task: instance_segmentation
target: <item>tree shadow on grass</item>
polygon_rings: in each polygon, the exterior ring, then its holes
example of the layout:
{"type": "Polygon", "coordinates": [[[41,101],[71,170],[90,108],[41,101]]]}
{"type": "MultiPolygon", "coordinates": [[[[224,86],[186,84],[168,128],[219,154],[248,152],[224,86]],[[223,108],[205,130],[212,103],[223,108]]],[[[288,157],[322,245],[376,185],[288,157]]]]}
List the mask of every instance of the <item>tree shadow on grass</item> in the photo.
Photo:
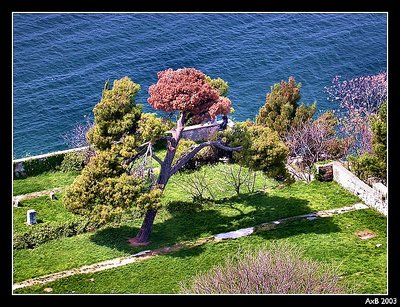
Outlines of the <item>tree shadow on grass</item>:
{"type": "MultiPolygon", "coordinates": [[[[189,202],[181,203],[183,211],[175,210],[170,211],[172,218],[158,223],[154,223],[150,244],[142,247],[129,247],[127,240],[137,235],[138,227],[122,226],[118,228],[108,228],[97,231],[91,238],[97,244],[102,245],[125,252],[130,253],[162,247],[185,241],[192,241],[220,233],[249,227],[287,217],[312,213],[307,200],[292,197],[286,198],[275,196],[269,196],[262,193],[245,194],[228,198],[223,201],[219,201],[212,205],[208,204],[201,210],[197,209],[191,209],[189,202]]],[[[327,233],[341,231],[331,220],[325,219],[324,227],[310,227],[313,221],[300,221],[298,229],[291,227],[291,231],[277,231],[289,236],[299,233],[327,233]]],[[[173,203],[174,208],[180,207],[178,203],[173,203]]],[[[282,229],[290,225],[284,225],[278,228],[282,229]]],[[[178,255],[181,253],[173,253],[178,255]]]]}

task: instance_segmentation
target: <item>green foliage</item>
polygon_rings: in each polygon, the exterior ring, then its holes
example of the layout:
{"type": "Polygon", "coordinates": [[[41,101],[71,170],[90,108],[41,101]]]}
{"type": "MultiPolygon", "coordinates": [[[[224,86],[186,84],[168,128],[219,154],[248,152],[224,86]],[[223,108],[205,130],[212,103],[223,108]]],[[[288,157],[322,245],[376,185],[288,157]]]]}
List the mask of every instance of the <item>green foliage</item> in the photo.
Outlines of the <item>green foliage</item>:
{"type": "Polygon", "coordinates": [[[17,249],[34,248],[49,241],[57,239],[64,237],[68,237],[73,236],[89,231],[93,231],[97,226],[96,224],[90,223],[88,219],[81,217],[76,217],[76,218],[66,221],[51,223],[32,225],[29,230],[21,233],[14,232],[13,237],[13,248],[17,249]]]}
{"type": "Polygon", "coordinates": [[[153,114],[143,115],[141,111],[141,106],[135,105],[134,98],[141,87],[126,77],[115,81],[112,89],[105,85],[101,101],[95,106],[94,111],[95,116],[94,125],[88,132],[88,141],[96,148],[96,154],[90,160],[81,173],[67,190],[64,199],[64,206],[72,212],[89,217],[90,221],[101,225],[120,218],[123,212],[131,210],[136,207],[135,201],[145,188],[145,180],[132,175],[128,175],[128,165],[123,161],[136,155],[138,146],[144,139],[153,137],[155,133],[160,133],[168,128],[168,123],[157,119],[153,114]]]}
{"type": "Polygon", "coordinates": [[[386,164],[387,158],[387,102],[385,101],[380,106],[378,114],[371,118],[371,126],[373,134],[372,145],[373,150],[374,154],[378,157],[378,159],[382,161],[386,164]]]}
{"type": "Polygon", "coordinates": [[[104,151],[99,153],[91,159],[87,166],[83,170],[81,175],[77,177],[73,183],[66,191],[64,199],[64,204],[67,209],[75,213],[90,216],[92,221],[96,220],[102,224],[113,219],[121,214],[123,209],[128,209],[135,206],[135,200],[143,190],[144,186],[144,180],[135,176],[131,176],[125,173],[115,154],[110,151],[104,151]]]}
{"type": "Polygon", "coordinates": [[[94,126],[89,131],[87,136],[90,144],[101,150],[110,149],[112,144],[121,140],[122,137],[129,133],[131,137],[127,141],[130,143],[134,142],[132,138],[136,131],[138,126],[138,121],[141,115],[141,106],[135,104],[134,98],[140,89],[140,86],[131,81],[127,76],[119,80],[115,80],[112,89],[105,87],[101,101],[96,105],[93,111],[95,116],[94,126]]]}
{"type": "Polygon", "coordinates": [[[374,154],[365,153],[359,156],[349,156],[348,159],[350,163],[350,167],[351,171],[364,181],[367,182],[370,177],[375,177],[379,178],[385,182],[386,178],[386,162],[381,160],[374,154]]]}
{"type": "MultiPolygon", "coordinates": [[[[57,171],[59,168],[64,158],[64,154],[62,152],[61,154],[57,154],[42,158],[36,159],[31,159],[24,161],[23,162],[24,169],[27,177],[34,176],[41,174],[45,172],[53,171],[57,171]]],[[[14,171],[15,169],[16,163],[14,163],[14,171]]]]}
{"type": "Polygon", "coordinates": [[[303,104],[302,104],[296,108],[295,117],[293,118],[292,125],[297,126],[308,121],[309,120],[314,116],[316,109],[317,105],[315,101],[312,105],[307,106],[303,104]]]}
{"type": "Polygon", "coordinates": [[[80,172],[84,167],[87,162],[87,157],[85,152],[83,151],[79,151],[75,152],[70,152],[66,153],[59,169],[63,172],[80,172]]]}
{"type": "Polygon", "coordinates": [[[222,133],[228,146],[234,147],[237,146],[242,146],[241,150],[237,152],[234,152],[233,157],[240,165],[248,167],[253,170],[259,170],[263,172],[268,176],[275,178],[277,177],[286,176],[285,162],[288,154],[288,150],[285,144],[281,141],[277,132],[269,128],[258,125],[255,125],[251,122],[242,122],[236,124],[231,131],[229,130],[222,133]]]}
{"type": "Polygon", "coordinates": [[[205,81],[209,83],[213,89],[217,90],[220,96],[226,96],[229,89],[229,87],[228,83],[221,78],[219,77],[215,79],[211,79],[211,77],[207,76],[206,75],[205,81]]]}
{"type": "Polygon", "coordinates": [[[143,113],[138,123],[138,127],[141,143],[144,143],[151,140],[151,141],[155,142],[167,131],[174,127],[174,123],[170,120],[162,118],[157,118],[155,113],[143,113]]]}
{"type": "Polygon", "coordinates": [[[294,77],[289,77],[288,82],[282,81],[271,87],[271,92],[267,94],[265,105],[259,110],[259,113],[256,118],[256,124],[268,127],[278,132],[280,136],[284,136],[288,131],[292,125],[297,125],[306,121],[314,115],[316,108],[316,103],[310,106],[303,105],[299,106],[298,103],[301,97],[300,93],[301,83],[296,83],[294,77]]]}
{"type": "Polygon", "coordinates": [[[144,213],[145,212],[150,209],[160,209],[161,205],[161,199],[163,191],[161,188],[156,187],[155,187],[148,192],[142,194],[138,197],[137,202],[137,207],[139,211],[144,213]]]}
{"type": "Polygon", "coordinates": [[[379,179],[386,183],[387,173],[387,102],[383,102],[380,107],[378,114],[371,116],[371,126],[373,135],[372,138],[372,153],[365,153],[359,156],[351,156],[348,158],[351,163],[351,170],[360,178],[365,181],[370,177],[380,178],[379,179]]]}

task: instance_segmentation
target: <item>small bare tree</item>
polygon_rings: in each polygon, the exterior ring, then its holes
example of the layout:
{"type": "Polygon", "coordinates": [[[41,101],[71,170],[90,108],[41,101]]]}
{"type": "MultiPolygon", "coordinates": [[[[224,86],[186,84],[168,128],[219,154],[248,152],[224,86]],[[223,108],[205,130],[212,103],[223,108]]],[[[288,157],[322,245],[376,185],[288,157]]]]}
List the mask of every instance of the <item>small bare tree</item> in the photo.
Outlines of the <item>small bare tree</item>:
{"type": "Polygon", "coordinates": [[[181,181],[178,183],[183,190],[190,194],[194,203],[202,202],[205,200],[215,200],[214,194],[211,189],[212,184],[209,179],[208,179],[204,170],[201,169],[192,173],[191,173],[185,181],[181,181]]]}
{"type": "Polygon", "coordinates": [[[255,191],[255,185],[257,173],[256,171],[251,171],[253,170],[248,169],[248,179],[246,183],[246,186],[249,193],[254,193],[255,191]]]}
{"type": "Polygon", "coordinates": [[[344,156],[347,152],[350,145],[349,139],[339,139],[336,133],[335,128],[338,120],[333,116],[332,112],[327,112],[314,121],[308,121],[290,129],[288,134],[285,136],[285,140],[290,152],[289,162],[296,159],[300,159],[300,168],[305,170],[305,174],[293,172],[294,175],[309,182],[311,179],[312,168],[315,162],[331,159],[338,159],[344,156]]]}
{"type": "Polygon", "coordinates": [[[248,193],[254,193],[255,189],[256,172],[240,165],[239,168],[235,168],[235,167],[231,165],[224,168],[220,170],[229,185],[233,187],[237,195],[239,197],[242,186],[246,186],[248,193]]]}
{"type": "Polygon", "coordinates": [[[85,156],[85,165],[90,158],[95,154],[93,148],[91,148],[86,136],[89,130],[93,127],[94,123],[89,117],[86,117],[85,123],[78,123],[73,129],[73,130],[63,135],[63,139],[69,148],[75,148],[88,147],[80,152],[85,156]]]}

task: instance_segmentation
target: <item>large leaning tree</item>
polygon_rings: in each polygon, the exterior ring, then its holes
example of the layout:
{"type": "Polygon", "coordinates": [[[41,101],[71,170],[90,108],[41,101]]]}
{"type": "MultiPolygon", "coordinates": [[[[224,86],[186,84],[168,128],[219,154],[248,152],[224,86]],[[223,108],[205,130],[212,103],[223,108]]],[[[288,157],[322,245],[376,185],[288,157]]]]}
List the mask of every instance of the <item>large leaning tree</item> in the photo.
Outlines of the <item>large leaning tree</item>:
{"type": "MultiPolygon", "coordinates": [[[[240,146],[232,148],[224,145],[221,141],[207,141],[197,145],[180,158],[174,163],[173,162],[185,126],[188,122],[197,123],[215,119],[217,115],[226,115],[230,113],[231,107],[231,102],[228,98],[221,96],[218,91],[214,89],[207,79],[205,74],[193,68],[185,68],[176,70],[168,69],[158,73],[158,79],[157,83],[149,87],[149,95],[148,102],[154,109],[169,112],[177,112],[177,118],[176,125],[171,131],[171,135],[166,137],[167,143],[167,151],[166,156],[163,161],[156,158],[161,165],[160,173],[154,185],[158,189],[164,190],[171,176],[177,172],[192,158],[201,150],[206,147],[213,146],[228,151],[236,151],[241,149],[240,146]]],[[[157,213],[157,208],[149,208],[146,213],[141,227],[138,233],[131,243],[136,244],[144,244],[148,243],[154,219],[157,213]]]]}
{"type": "Polygon", "coordinates": [[[177,172],[201,150],[210,146],[228,151],[240,150],[239,146],[232,148],[225,145],[219,140],[209,141],[194,145],[178,158],[175,158],[185,125],[214,119],[219,115],[227,115],[231,109],[231,100],[220,95],[226,94],[227,84],[221,79],[212,80],[198,70],[191,68],[184,68],[175,70],[169,69],[158,73],[158,82],[150,87],[148,102],[154,109],[176,114],[177,119],[175,124],[163,120],[150,113],[142,113],[141,106],[136,104],[134,99],[140,87],[126,77],[115,81],[112,88],[107,85],[103,91],[102,99],[94,108],[95,121],[87,136],[89,143],[95,150],[95,155],[68,189],[64,198],[64,204],[71,211],[87,216],[103,224],[127,209],[137,209],[144,213],[144,219],[141,227],[135,238],[130,240],[131,244],[137,245],[148,244],[153,224],[160,205],[160,198],[171,176],[177,172]],[[166,139],[167,152],[163,161],[152,151],[152,144],[159,138],[166,139]],[[152,162],[154,158],[161,166],[158,176],[153,173],[152,162]],[[169,130],[171,134],[164,134],[169,130]]]}

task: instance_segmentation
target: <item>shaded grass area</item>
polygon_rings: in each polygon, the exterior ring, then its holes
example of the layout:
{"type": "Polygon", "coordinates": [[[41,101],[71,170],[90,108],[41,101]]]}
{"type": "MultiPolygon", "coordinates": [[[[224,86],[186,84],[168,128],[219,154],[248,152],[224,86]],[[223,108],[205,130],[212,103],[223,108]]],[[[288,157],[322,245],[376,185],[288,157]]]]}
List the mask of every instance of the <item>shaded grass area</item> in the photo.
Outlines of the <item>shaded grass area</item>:
{"type": "Polygon", "coordinates": [[[46,190],[58,187],[64,187],[70,185],[79,173],[75,172],[48,172],[39,175],[22,179],[13,179],[13,195],[20,195],[39,191],[46,190]]]}
{"type": "MultiPolygon", "coordinates": [[[[237,196],[233,186],[227,182],[227,175],[223,173],[223,170],[231,166],[236,172],[240,166],[233,164],[228,165],[221,163],[215,165],[202,167],[201,171],[205,173],[205,180],[211,189],[216,201],[218,204],[229,203],[243,203],[248,195],[252,195],[277,196],[282,197],[295,198],[309,202],[311,210],[320,210],[340,207],[350,203],[360,202],[359,198],[349,193],[335,182],[326,183],[315,181],[308,183],[298,181],[288,186],[285,186],[271,179],[265,179],[261,173],[257,172],[255,183],[254,193],[249,193],[245,184],[240,188],[241,195],[237,196]]],[[[191,177],[196,176],[196,172],[182,172],[174,175],[170,180],[166,188],[164,202],[166,203],[175,202],[175,207],[179,209],[178,203],[183,202],[184,207],[188,207],[188,202],[192,204],[192,199],[190,194],[184,187],[191,177]]],[[[263,197],[258,200],[263,201],[268,197],[263,197]]],[[[290,201],[283,201],[283,203],[290,203],[290,201]]]]}
{"type": "Polygon", "coordinates": [[[233,196],[221,198],[224,194],[220,195],[215,204],[204,204],[202,209],[196,209],[193,205],[172,180],[180,179],[171,177],[171,182],[167,187],[165,200],[167,204],[165,209],[159,211],[154,224],[150,245],[143,247],[132,247],[127,244],[127,240],[136,235],[141,223],[141,219],[123,223],[120,227],[107,227],[96,232],[58,240],[46,243],[31,250],[14,250],[14,283],[26,279],[60,271],[116,257],[129,255],[143,250],[152,249],[173,244],[180,241],[193,240],[222,232],[234,230],[285,217],[303,214],[323,209],[327,209],[351,205],[360,200],[345,191],[340,186],[333,182],[327,183],[314,182],[308,185],[298,182],[289,187],[271,189],[269,193],[244,194],[239,197],[233,196]],[[177,211],[176,206],[182,209],[177,211]]]}
{"type": "Polygon", "coordinates": [[[373,210],[369,209],[311,221],[300,221],[280,227],[274,230],[234,240],[208,243],[202,246],[182,250],[165,255],[157,256],[148,260],[101,272],[96,273],[73,276],[43,285],[18,290],[14,293],[43,293],[44,288],[51,287],[55,293],[180,293],[180,282],[190,282],[194,275],[208,270],[213,266],[223,263],[226,257],[237,253],[244,249],[254,249],[274,241],[286,241],[303,247],[307,257],[320,261],[332,263],[339,265],[342,276],[341,282],[345,285],[350,285],[349,292],[362,293],[386,293],[386,218],[373,210]],[[373,231],[378,236],[368,240],[361,240],[353,233],[366,229],[373,231]],[[376,244],[383,244],[377,249],[376,244]]]}
{"type": "Polygon", "coordinates": [[[51,200],[48,196],[44,196],[32,199],[22,201],[17,208],[13,207],[13,229],[14,233],[21,233],[39,225],[48,223],[68,221],[74,217],[75,215],[63,207],[62,200],[62,193],[56,193],[56,200],[51,200]],[[36,225],[26,225],[26,211],[30,209],[34,209],[36,211],[37,223],[36,225]]]}

